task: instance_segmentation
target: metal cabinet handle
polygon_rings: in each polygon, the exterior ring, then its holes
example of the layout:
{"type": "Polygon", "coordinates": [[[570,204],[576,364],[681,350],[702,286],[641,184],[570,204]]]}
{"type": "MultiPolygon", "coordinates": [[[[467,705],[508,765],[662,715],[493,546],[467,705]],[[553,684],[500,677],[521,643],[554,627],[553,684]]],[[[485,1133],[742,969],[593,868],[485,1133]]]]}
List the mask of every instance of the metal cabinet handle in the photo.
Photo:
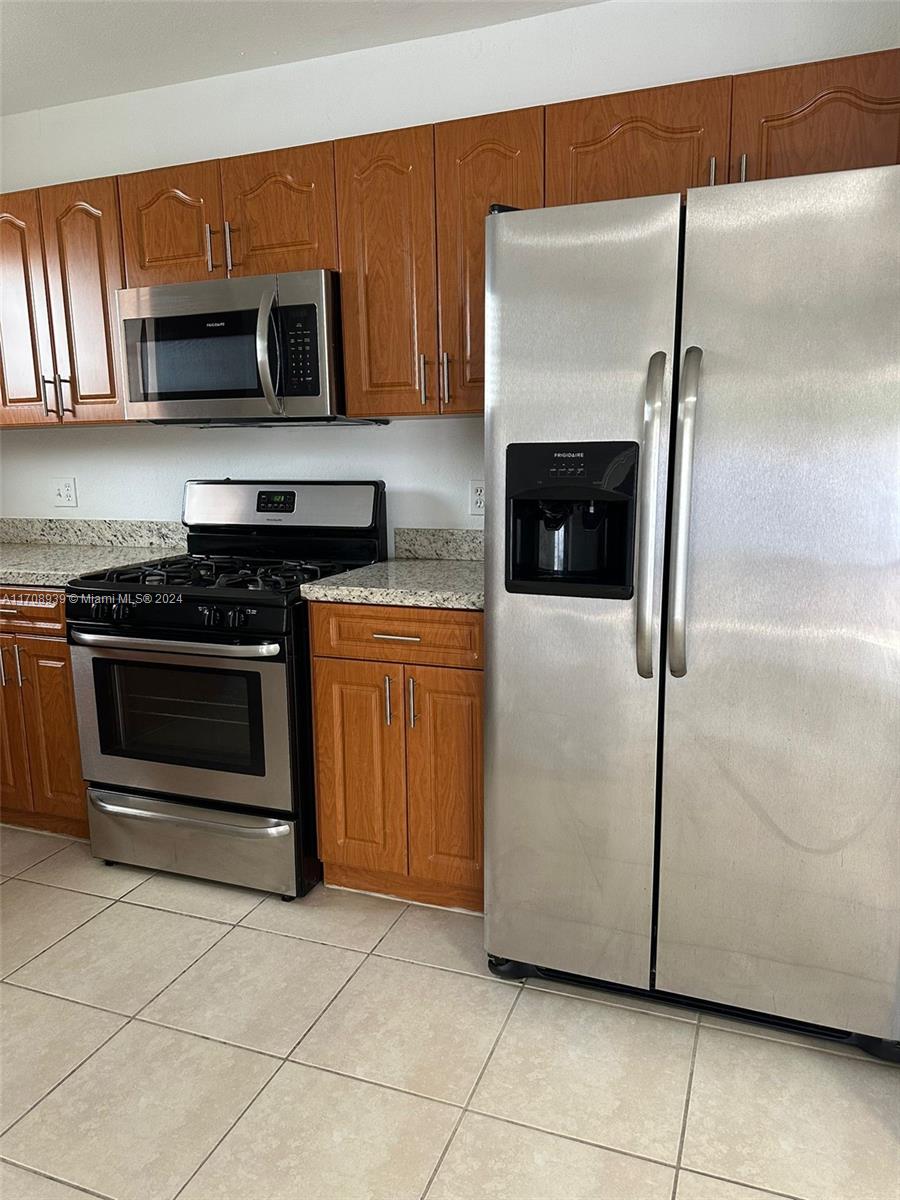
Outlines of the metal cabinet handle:
{"type": "Polygon", "coordinates": [[[233,268],[233,259],[231,233],[231,224],[227,219],[224,223],[224,234],[225,252],[226,270],[230,273],[233,268]]]}
{"type": "Polygon", "coordinates": [[[739,178],[741,183],[746,182],[747,178],[747,173],[748,157],[746,153],[742,153],[740,156],[739,178]]]}
{"type": "Polygon", "coordinates": [[[41,392],[44,411],[46,416],[53,415],[60,418],[59,397],[56,388],[56,377],[51,377],[41,376],[41,392]],[[54,408],[50,407],[47,394],[47,385],[53,386],[54,394],[54,408]]]}
{"type": "Polygon", "coordinates": [[[410,676],[408,682],[409,716],[409,725],[412,730],[416,725],[415,698],[415,681],[414,677],[410,676]]]}
{"type": "Polygon", "coordinates": [[[656,351],[649,360],[645,393],[643,427],[642,464],[640,471],[640,504],[638,538],[638,572],[636,606],[636,653],[638,674],[644,678],[653,678],[653,657],[652,636],[656,521],[660,427],[664,396],[666,352],[656,351]]]}
{"type": "Polygon", "coordinates": [[[0,645],[0,687],[5,688],[7,683],[5,669],[3,647],[0,645]]]}
{"type": "Polygon", "coordinates": [[[668,651],[670,673],[675,677],[683,677],[687,672],[686,649],[686,596],[692,473],[696,411],[698,396],[700,371],[703,353],[699,347],[693,346],[685,351],[678,409],[676,437],[673,502],[672,559],[669,600],[668,651]]]}
{"type": "Polygon", "coordinates": [[[204,225],[205,246],[207,269],[210,274],[214,269],[212,252],[211,233],[211,227],[207,221],[204,225]]]}
{"type": "Polygon", "coordinates": [[[450,381],[450,357],[448,352],[444,351],[442,355],[442,375],[443,401],[444,405],[449,406],[451,402],[450,381]]]}
{"type": "Polygon", "coordinates": [[[14,642],[13,648],[18,686],[21,688],[23,683],[20,658],[20,652],[18,644],[14,642]]]}
{"type": "Polygon", "coordinates": [[[391,677],[385,674],[384,679],[385,715],[385,724],[389,727],[392,723],[391,683],[391,677]]]}
{"type": "Polygon", "coordinates": [[[377,640],[394,641],[417,643],[422,641],[421,636],[387,634],[381,633],[372,633],[372,638],[377,640]]]}
{"type": "Polygon", "coordinates": [[[714,186],[716,182],[716,162],[717,164],[716,156],[711,156],[709,160],[709,186],[714,186]]]}
{"type": "Polygon", "coordinates": [[[292,831],[291,825],[285,822],[262,826],[245,826],[230,824],[218,821],[206,821],[196,818],[152,811],[114,804],[101,800],[94,794],[89,792],[90,801],[93,807],[105,814],[180,825],[251,839],[275,838],[289,835],[292,831]]]}
{"type": "Polygon", "coordinates": [[[55,376],[55,388],[58,389],[58,395],[63,416],[68,415],[74,415],[74,403],[71,398],[71,388],[72,382],[70,377],[63,378],[58,372],[55,376]],[[64,383],[69,387],[70,395],[70,400],[68,410],[66,406],[63,388],[64,383]]]}
{"type": "Polygon", "coordinates": [[[10,608],[2,607],[0,610],[0,615],[12,615],[10,616],[18,615],[18,608],[10,608]]]}
{"type": "Polygon", "coordinates": [[[426,385],[426,367],[427,363],[426,356],[424,353],[419,355],[419,389],[420,403],[423,407],[427,405],[426,385]]]}
{"type": "Polygon", "coordinates": [[[274,416],[284,416],[283,400],[276,395],[271,373],[268,348],[269,323],[276,296],[276,289],[274,285],[260,303],[256,329],[256,347],[257,365],[262,388],[269,408],[274,416]]]}

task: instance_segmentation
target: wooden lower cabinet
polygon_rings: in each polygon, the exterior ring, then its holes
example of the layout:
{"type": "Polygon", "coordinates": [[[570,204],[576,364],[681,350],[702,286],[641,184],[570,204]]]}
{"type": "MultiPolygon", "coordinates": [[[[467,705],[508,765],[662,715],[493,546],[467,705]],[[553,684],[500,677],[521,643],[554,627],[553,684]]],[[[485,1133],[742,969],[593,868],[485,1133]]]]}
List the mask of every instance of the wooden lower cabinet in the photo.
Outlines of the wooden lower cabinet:
{"type": "MultiPolygon", "coordinates": [[[[313,659],[318,841],[326,883],[399,896],[431,904],[483,910],[482,671],[477,669],[333,657],[314,652],[332,645],[321,636],[329,609],[349,610],[351,605],[313,604],[313,659]]],[[[434,610],[380,609],[380,613],[394,612],[413,625],[419,618],[423,640],[434,610]]],[[[395,647],[396,657],[417,653],[415,640],[395,647]]],[[[456,614],[477,621],[480,635],[481,614],[456,614]]],[[[360,620],[368,609],[359,605],[360,620]]]]}
{"type": "Polygon", "coordinates": [[[88,831],[69,651],[65,640],[0,634],[0,658],[2,662],[2,749],[0,753],[0,816],[6,822],[77,836],[87,836],[88,831]]]}

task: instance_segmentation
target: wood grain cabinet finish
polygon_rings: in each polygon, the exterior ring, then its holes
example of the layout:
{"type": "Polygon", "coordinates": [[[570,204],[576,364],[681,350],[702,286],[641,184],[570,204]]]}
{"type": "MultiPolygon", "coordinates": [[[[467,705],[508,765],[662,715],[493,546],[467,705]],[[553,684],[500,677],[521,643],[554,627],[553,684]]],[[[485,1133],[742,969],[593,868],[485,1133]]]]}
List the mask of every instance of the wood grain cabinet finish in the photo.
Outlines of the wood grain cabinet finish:
{"type": "Polygon", "coordinates": [[[125,284],[121,248],[118,197],[115,177],[42,188],[39,194],[44,249],[53,331],[60,408],[63,422],[122,419],[124,414],[118,346],[115,292],[125,284]]]}
{"type": "Polygon", "coordinates": [[[84,786],[82,780],[69,647],[61,640],[18,637],[16,643],[18,648],[22,681],[22,699],[34,812],[72,819],[84,811],[84,786]]]}
{"type": "Polygon", "coordinates": [[[435,163],[439,297],[439,350],[441,358],[441,411],[453,413],[481,412],[484,407],[484,329],[485,219],[493,203],[522,209],[543,207],[544,143],[544,111],[540,107],[439,124],[435,128],[435,163]]]}
{"type": "Polygon", "coordinates": [[[438,392],[433,126],[417,127],[335,142],[335,158],[342,285],[346,406],[347,416],[420,415],[439,411],[438,392]]]}
{"type": "Polygon", "coordinates": [[[483,613],[475,611],[407,608],[403,607],[319,602],[311,604],[311,630],[312,648],[315,655],[469,668],[481,668],[484,661],[483,636],[483,613]]]}
{"type": "Polygon", "coordinates": [[[240,276],[338,267],[333,143],[329,142],[223,159],[221,169],[226,236],[230,245],[231,275],[240,276]]]}
{"type": "Polygon", "coordinates": [[[409,875],[478,891],[482,888],[483,875],[483,676],[481,672],[429,667],[406,667],[408,815],[409,825],[409,875]]]}
{"type": "Polygon", "coordinates": [[[733,183],[742,179],[762,179],[888,165],[900,162],[900,49],[736,76],[734,80],[730,178],[733,183]]]}
{"type": "Polygon", "coordinates": [[[15,656],[15,639],[12,635],[0,634],[0,809],[4,812],[31,812],[33,808],[25,739],[25,729],[21,687],[19,686],[15,656]]]}
{"type": "Polygon", "coordinates": [[[314,663],[315,731],[319,852],[324,862],[370,870],[403,873],[407,870],[407,834],[403,712],[403,672],[400,666],[318,658],[314,663]]]}
{"type": "Polygon", "coordinates": [[[0,588],[0,630],[30,634],[47,637],[65,637],[65,601],[63,592],[54,590],[43,591],[37,588],[0,588]]]}
{"type": "Polygon", "coordinates": [[[546,111],[546,204],[562,205],[676,192],[714,182],[725,182],[728,157],[731,91],[731,77],[719,78],[594,98],[549,106],[546,111]]]}
{"type": "Polygon", "coordinates": [[[189,282],[224,277],[226,273],[224,249],[222,200],[219,162],[215,160],[119,176],[118,180],[127,286],[132,287],[189,282]]]}
{"type": "Polygon", "coordinates": [[[59,413],[54,386],[55,368],[52,349],[51,330],[45,286],[38,191],[32,190],[0,196],[0,424],[37,425],[59,423],[59,413]]]}

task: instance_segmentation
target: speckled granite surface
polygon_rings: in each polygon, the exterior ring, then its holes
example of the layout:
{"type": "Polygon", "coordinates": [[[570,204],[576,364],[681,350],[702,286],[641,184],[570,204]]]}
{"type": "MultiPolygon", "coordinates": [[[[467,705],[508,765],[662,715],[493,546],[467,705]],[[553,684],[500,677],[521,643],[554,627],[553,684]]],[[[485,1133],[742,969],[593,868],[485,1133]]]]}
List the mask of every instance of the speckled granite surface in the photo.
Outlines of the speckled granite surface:
{"type": "Polygon", "coordinates": [[[484,602],[484,570],[482,561],[395,559],[350,571],[319,582],[303,585],[301,594],[310,600],[379,605],[483,610],[484,602]]]}
{"type": "Polygon", "coordinates": [[[0,585],[11,586],[64,587],[69,580],[86,573],[167,556],[173,551],[158,545],[143,546],[117,545],[107,546],[52,544],[37,545],[2,542],[0,546],[0,585]]]}
{"type": "Polygon", "coordinates": [[[394,555],[396,559],[459,560],[478,561],[484,559],[484,530],[427,528],[398,528],[394,532],[394,555]]]}
{"type": "Polygon", "coordinates": [[[155,547],[157,554],[160,547],[183,551],[186,543],[186,531],[180,522],[92,519],[67,519],[11,518],[0,518],[0,542],[41,545],[68,545],[98,547],[155,547]]]}

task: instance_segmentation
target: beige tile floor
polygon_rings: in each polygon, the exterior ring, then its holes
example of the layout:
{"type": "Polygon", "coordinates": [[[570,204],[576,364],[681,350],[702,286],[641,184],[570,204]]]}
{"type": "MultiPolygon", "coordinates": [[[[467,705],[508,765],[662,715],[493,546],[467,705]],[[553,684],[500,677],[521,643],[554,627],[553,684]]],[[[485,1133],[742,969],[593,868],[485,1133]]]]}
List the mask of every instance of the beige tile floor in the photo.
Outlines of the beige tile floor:
{"type": "Polygon", "coordinates": [[[485,972],[481,918],[324,889],[290,905],[259,893],[98,863],[83,843],[0,826],[0,950],[0,1198],[6,1200],[312,1200],[772,1200],[900,1200],[900,1070],[833,1044],[565,985],[500,983],[485,972]]]}

